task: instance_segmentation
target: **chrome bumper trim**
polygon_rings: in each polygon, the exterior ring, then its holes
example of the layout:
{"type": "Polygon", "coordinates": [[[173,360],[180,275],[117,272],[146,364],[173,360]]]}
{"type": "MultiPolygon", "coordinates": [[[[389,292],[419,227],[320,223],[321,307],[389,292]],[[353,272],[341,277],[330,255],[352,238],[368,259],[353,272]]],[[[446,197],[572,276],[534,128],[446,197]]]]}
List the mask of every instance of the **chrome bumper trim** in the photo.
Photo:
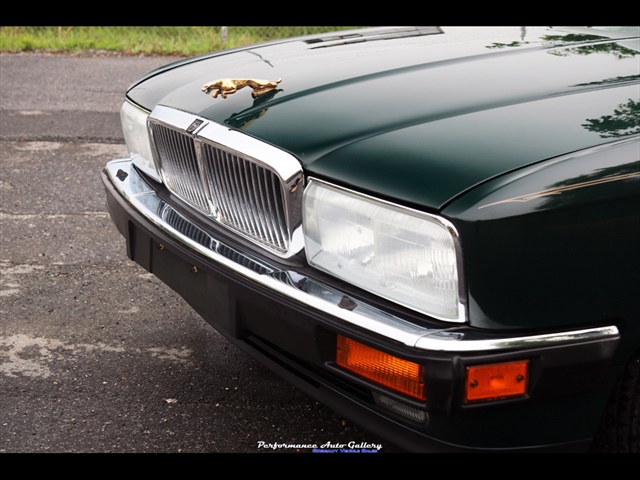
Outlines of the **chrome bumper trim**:
{"type": "Polygon", "coordinates": [[[112,184],[122,197],[140,214],[164,232],[215,263],[222,265],[270,290],[294,300],[308,307],[335,317],[348,323],[416,349],[426,351],[455,352],[494,351],[534,348],[564,343],[568,344],[596,340],[614,339],[619,333],[617,327],[611,326],[531,336],[513,336],[479,333],[467,327],[458,326],[442,329],[431,329],[411,323],[399,317],[391,315],[363,302],[349,298],[349,308],[343,308],[345,295],[334,288],[291,270],[287,270],[252,256],[220,241],[185,218],[163,201],[132,165],[130,158],[110,161],[104,169],[112,184]],[[180,226],[174,222],[175,227],[166,219],[177,219],[180,226]]]}

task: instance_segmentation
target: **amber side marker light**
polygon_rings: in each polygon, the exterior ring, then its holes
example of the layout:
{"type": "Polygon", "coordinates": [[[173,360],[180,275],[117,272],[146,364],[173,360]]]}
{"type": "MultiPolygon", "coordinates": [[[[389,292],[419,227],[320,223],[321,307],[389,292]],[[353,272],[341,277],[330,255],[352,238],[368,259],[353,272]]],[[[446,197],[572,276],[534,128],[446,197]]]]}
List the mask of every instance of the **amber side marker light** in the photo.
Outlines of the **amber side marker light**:
{"type": "Polygon", "coordinates": [[[376,382],[382,385],[420,400],[425,400],[424,383],[424,367],[416,363],[399,358],[370,347],[344,336],[338,335],[336,359],[337,364],[346,369],[361,376],[376,382]]]}
{"type": "Polygon", "coordinates": [[[527,393],[529,361],[519,361],[504,363],[469,366],[466,370],[466,386],[465,401],[470,402],[494,400],[519,396],[523,396],[527,393]]]}

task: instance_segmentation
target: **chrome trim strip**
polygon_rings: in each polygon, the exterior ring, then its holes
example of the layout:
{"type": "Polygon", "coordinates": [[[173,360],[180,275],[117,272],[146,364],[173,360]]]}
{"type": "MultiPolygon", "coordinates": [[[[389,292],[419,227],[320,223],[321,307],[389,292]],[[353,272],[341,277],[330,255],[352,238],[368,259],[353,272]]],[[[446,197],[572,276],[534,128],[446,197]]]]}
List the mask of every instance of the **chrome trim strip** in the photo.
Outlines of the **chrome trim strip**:
{"type": "Polygon", "coordinates": [[[444,329],[431,329],[414,324],[352,298],[348,309],[340,306],[346,296],[336,289],[290,270],[286,270],[240,251],[220,241],[183,217],[168,204],[163,201],[133,167],[130,159],[110,161],[104,169],[118,193],[143,216],[168,235],[214,262],[224,266],[270,290],[348,323],[416,349],[426,351],[453,352],[495,351],[548,346],[560,343],[574,343],[591,340],[613,339],[619,335],[617,327],[611,326],[531,336],[504,336],[498,337],[480,333],[459,325],[444,329]],[[167,221],[168,215],[181,217],[173,226],[167,221]]]}

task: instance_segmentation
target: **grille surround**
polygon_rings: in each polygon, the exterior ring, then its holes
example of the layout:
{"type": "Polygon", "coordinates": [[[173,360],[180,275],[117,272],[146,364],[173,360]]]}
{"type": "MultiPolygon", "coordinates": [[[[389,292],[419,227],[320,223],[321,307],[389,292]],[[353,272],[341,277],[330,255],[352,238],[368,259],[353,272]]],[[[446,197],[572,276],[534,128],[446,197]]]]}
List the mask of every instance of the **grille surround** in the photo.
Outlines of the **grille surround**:
{"type": "Polygon", "coordinates": [[[148,117],[148,128],[155,162],[164,183],[170,192],[202,214],[253,243],[281,257],[291,257],[302,250],[302,212],[303,174],[300,162],[288,153],[252,137],[197,116],[159,105],[148,117]]]}

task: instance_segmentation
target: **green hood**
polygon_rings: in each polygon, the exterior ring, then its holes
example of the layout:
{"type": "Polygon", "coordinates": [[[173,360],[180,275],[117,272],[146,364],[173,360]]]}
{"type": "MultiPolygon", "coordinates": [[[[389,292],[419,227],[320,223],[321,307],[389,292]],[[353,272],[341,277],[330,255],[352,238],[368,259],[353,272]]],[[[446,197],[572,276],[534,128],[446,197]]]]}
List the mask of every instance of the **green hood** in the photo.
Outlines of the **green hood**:
{"type": "Polygon", "coordinates": [[[614,32],[618,39],[596,29],[570,30],[478,27],[473,29],[409,27],[300,38],[217,53],[173,64],[153,72],[130,88],[128,98],[149,110],[158,104],[185,110],[242,131],[288,151],[300,159],[308,174],[424,208],[438,209],[471,188],[497,176],[552,157],[638,133],[638,86],[640,77],[637,39],[624,32],[614,32]],[[276,90],[254,100],[248,87],[224,99],[204,94],[201,89],[204,84],[220,78],[283,79],[276,90]],[[620,110],[633,112],[622,119],[620,110]]]}

